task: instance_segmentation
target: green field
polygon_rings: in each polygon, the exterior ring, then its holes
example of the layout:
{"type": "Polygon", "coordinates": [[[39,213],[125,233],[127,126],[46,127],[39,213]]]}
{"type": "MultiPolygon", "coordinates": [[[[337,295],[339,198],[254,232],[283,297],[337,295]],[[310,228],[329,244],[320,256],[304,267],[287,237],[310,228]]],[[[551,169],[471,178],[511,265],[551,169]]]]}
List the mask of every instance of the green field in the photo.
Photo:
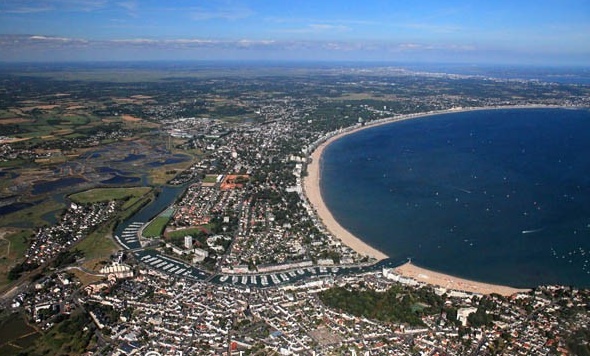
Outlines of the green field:
{"type": "Polygon", "coordinates": [[[218,175],[207,175],[203,178],[202,182],[205,183],[216,183],[218,175]]]}
{"type": "Polygon", "coordinates": [[[153,188],[147,187],[133,187],[131,188],[100,188],[92,189],[70,195],[69,198],[76,203],[91,203],[115,200],[120,200],[127,199],[131,197],[137,198],[146,194],[153,188]]]}
{"type": "Polygon", "coordinates": [[[28,246],[28,238],[33,234],[32,230],[21,229],[23,230],[15,230],[7,232],[0,241],[0,288],[6,286],[10,281],[6,278],[10,269],[23,258],[28,246]]]}
{"type": "Polygon", "coordinates": [[[160,237],[162,234],[164,230],[170,219],[169,217],[162,216],[158,216],[143,230],[142,235],[145,237],[160,237]]]}
{"type": "Polygon", "coordinates": [[[114,224],[101,226],[101,227],[79,242],[76,246],[76,248],[84,253],[84,267],[85,267],[91,270],[95,270],[98,263],[104,260],[108,260],[110,256],[120,249],[120,248],[110,237],[114,224]]]}
{"type": "Polygon", "coordinates": [[[177,238],[181,238],[187,235],[196,236],[204,234],[202,228],[186,228],[188,229],[177,230],[166,233],[166,237],[172,239],[177,238]]]}

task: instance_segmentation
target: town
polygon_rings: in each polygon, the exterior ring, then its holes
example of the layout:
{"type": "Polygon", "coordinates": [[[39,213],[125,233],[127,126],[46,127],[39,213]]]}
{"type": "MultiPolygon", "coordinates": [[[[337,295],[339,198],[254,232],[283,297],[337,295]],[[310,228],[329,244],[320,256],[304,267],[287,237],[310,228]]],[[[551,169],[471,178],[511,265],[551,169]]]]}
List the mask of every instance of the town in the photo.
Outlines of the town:
{"type": "MultiPolygon", "coordinates": [[[[2,110],[29,120],[27,115],[93,101],[93,115],[111,121],[107,131],[92,132],[92,141],[70,132],[79,128],[68,123],[68,133],[54,140],[20,140],[16,118],[4,126],[0,156],[16,181],[23,176],[21,163],[48,171],[56,179],[79,179],[48,193],[69,194],[91,188],[110,186],[110,174],[123,179],[123,186],[132,187],[148,179],[154,186],[155,178],[181,192],[150,217],[139,219],[141,208],[155,206],[168,195],[162,191],[140,203],[129,203],[129,196],[84,203],[67,200],[58,222],[38,229],[29,240],[26,252],[10,271],[12,280],[20,281],[5,296],[5,313],[21,312],[45,336],[56,330],[76,330],[75,339],[62,341],[71,354],[144,354],[179,355],[208,354],[355,355],[374,354],[467,355],[583,354],[588,353],[590,290],[559,286],[540,286],[509,296],[445,289],[400,276],[391,266],[355,252],[328,231],[305,196],[303,185],[312,151],[331,136],[356,127],[394,121],[411,115],[469,108],[504,107],[590,107],[590,90],[587,86],[411,72],[379,67],[359,74],[354,68],[337,73],[320,71],[316,77],[254,78],[213,78],[201,81],[171,81],[167,92],[155,85],[130,85],[129,100],[105,100],[99,92],[110,92],[110,83],[101,83],[91,97],[49,96],[36,100],[39,107],[50,97],[53,107],[22,109],[22,100],[4,98],[2,110]],[[119,250],[105,255],[93,271],[80,264],[86,259],[77,248],[92,232],[116,220],[117,224],[105,237],[116,242],[119,250]],[[403,318],[376,312],[375,297],[392,294],[399,304],[409,303],[403,318]],[[357,309],[348,309],[336,302],[350,291],[365,303],[357,309]],[[118,154],[116,173],[104,170],[106,151],[118,154]],[[148,178],[143,170],[163,167],[148,178]],[[80,274],[95,277],[92,282],[82,282],[80,274]],[[133,206],[133,214],[117,215],[133,206]],[[97,185],[91,177],[102,177],[97,185]]],[[[52,200],[52,195],[39,193],[39,180],[30,179],[6,188],[4,205],[26,210],[29,201],[52,200]]],[[[14,342],[1,345],[14,353],[38,354],[14,342]]]]}

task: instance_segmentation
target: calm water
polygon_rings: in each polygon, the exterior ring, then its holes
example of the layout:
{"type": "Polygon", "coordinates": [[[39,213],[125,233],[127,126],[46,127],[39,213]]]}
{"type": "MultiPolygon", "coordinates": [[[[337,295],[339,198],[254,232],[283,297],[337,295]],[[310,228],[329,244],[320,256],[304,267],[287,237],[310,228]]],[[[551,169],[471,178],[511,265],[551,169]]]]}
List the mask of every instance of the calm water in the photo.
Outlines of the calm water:
{"type": "Polygon", "coordinates": [[[411,256],[418,265],[447,273],[483,281],[527,287],[543,284],[590,286],[590,110],[527,109],[523,110],[492,110],[441,115],[401,122],[364,130],[336,141],[327,148],[322,159],[322,193],[327,205],[341,224],[368,243],[386,253],[395,260],[411,256]]]}
{"type": "Polygon", "coordinates": [[[40,181],[35,184],[32,191],[32,195],[37,195],[46,193],[51,192],[55,190],[64,188],[72,186],[78,184],[86,182],[85,178],[75,177],[69,177],[67,178],[59,179],[55,181],[40,181]]]}

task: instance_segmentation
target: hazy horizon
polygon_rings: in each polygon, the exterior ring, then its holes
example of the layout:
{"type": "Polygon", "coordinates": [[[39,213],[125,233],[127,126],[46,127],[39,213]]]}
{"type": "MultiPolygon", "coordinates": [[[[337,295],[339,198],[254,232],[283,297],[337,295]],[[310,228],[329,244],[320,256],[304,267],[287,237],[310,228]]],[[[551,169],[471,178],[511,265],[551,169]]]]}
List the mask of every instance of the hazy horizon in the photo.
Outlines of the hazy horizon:
{"type": "Polygon", "coordinates": [[[209,60],[339,61],[500,64],[514,65],[589,66],[590,49],[590,2],[586,0],[553,1],[549,0],[483,3],[465,0],[440,3],[433,0],[410,3],[383,1],[367,1],[360,4],[353,1],[330,1],[266,2],[253,0],[239,1],[215,0],[198,4],[180,0],[163,3],[155,1],[63,0],[27,0],[18,2],[8,1],[0,3],[0,62],[13,62],[209,60]]]}

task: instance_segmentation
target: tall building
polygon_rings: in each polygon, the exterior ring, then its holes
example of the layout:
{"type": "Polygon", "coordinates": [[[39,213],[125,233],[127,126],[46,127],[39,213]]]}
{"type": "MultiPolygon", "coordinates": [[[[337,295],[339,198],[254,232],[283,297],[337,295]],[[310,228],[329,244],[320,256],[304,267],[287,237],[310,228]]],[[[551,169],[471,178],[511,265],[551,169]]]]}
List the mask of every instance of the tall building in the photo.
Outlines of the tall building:
{"type": "Polygon", "coordinates": [[[191,249],[193,246],[193,240],[192,236],[188,235],[184,237],[184,245],[186,249],[191,249]]]}

